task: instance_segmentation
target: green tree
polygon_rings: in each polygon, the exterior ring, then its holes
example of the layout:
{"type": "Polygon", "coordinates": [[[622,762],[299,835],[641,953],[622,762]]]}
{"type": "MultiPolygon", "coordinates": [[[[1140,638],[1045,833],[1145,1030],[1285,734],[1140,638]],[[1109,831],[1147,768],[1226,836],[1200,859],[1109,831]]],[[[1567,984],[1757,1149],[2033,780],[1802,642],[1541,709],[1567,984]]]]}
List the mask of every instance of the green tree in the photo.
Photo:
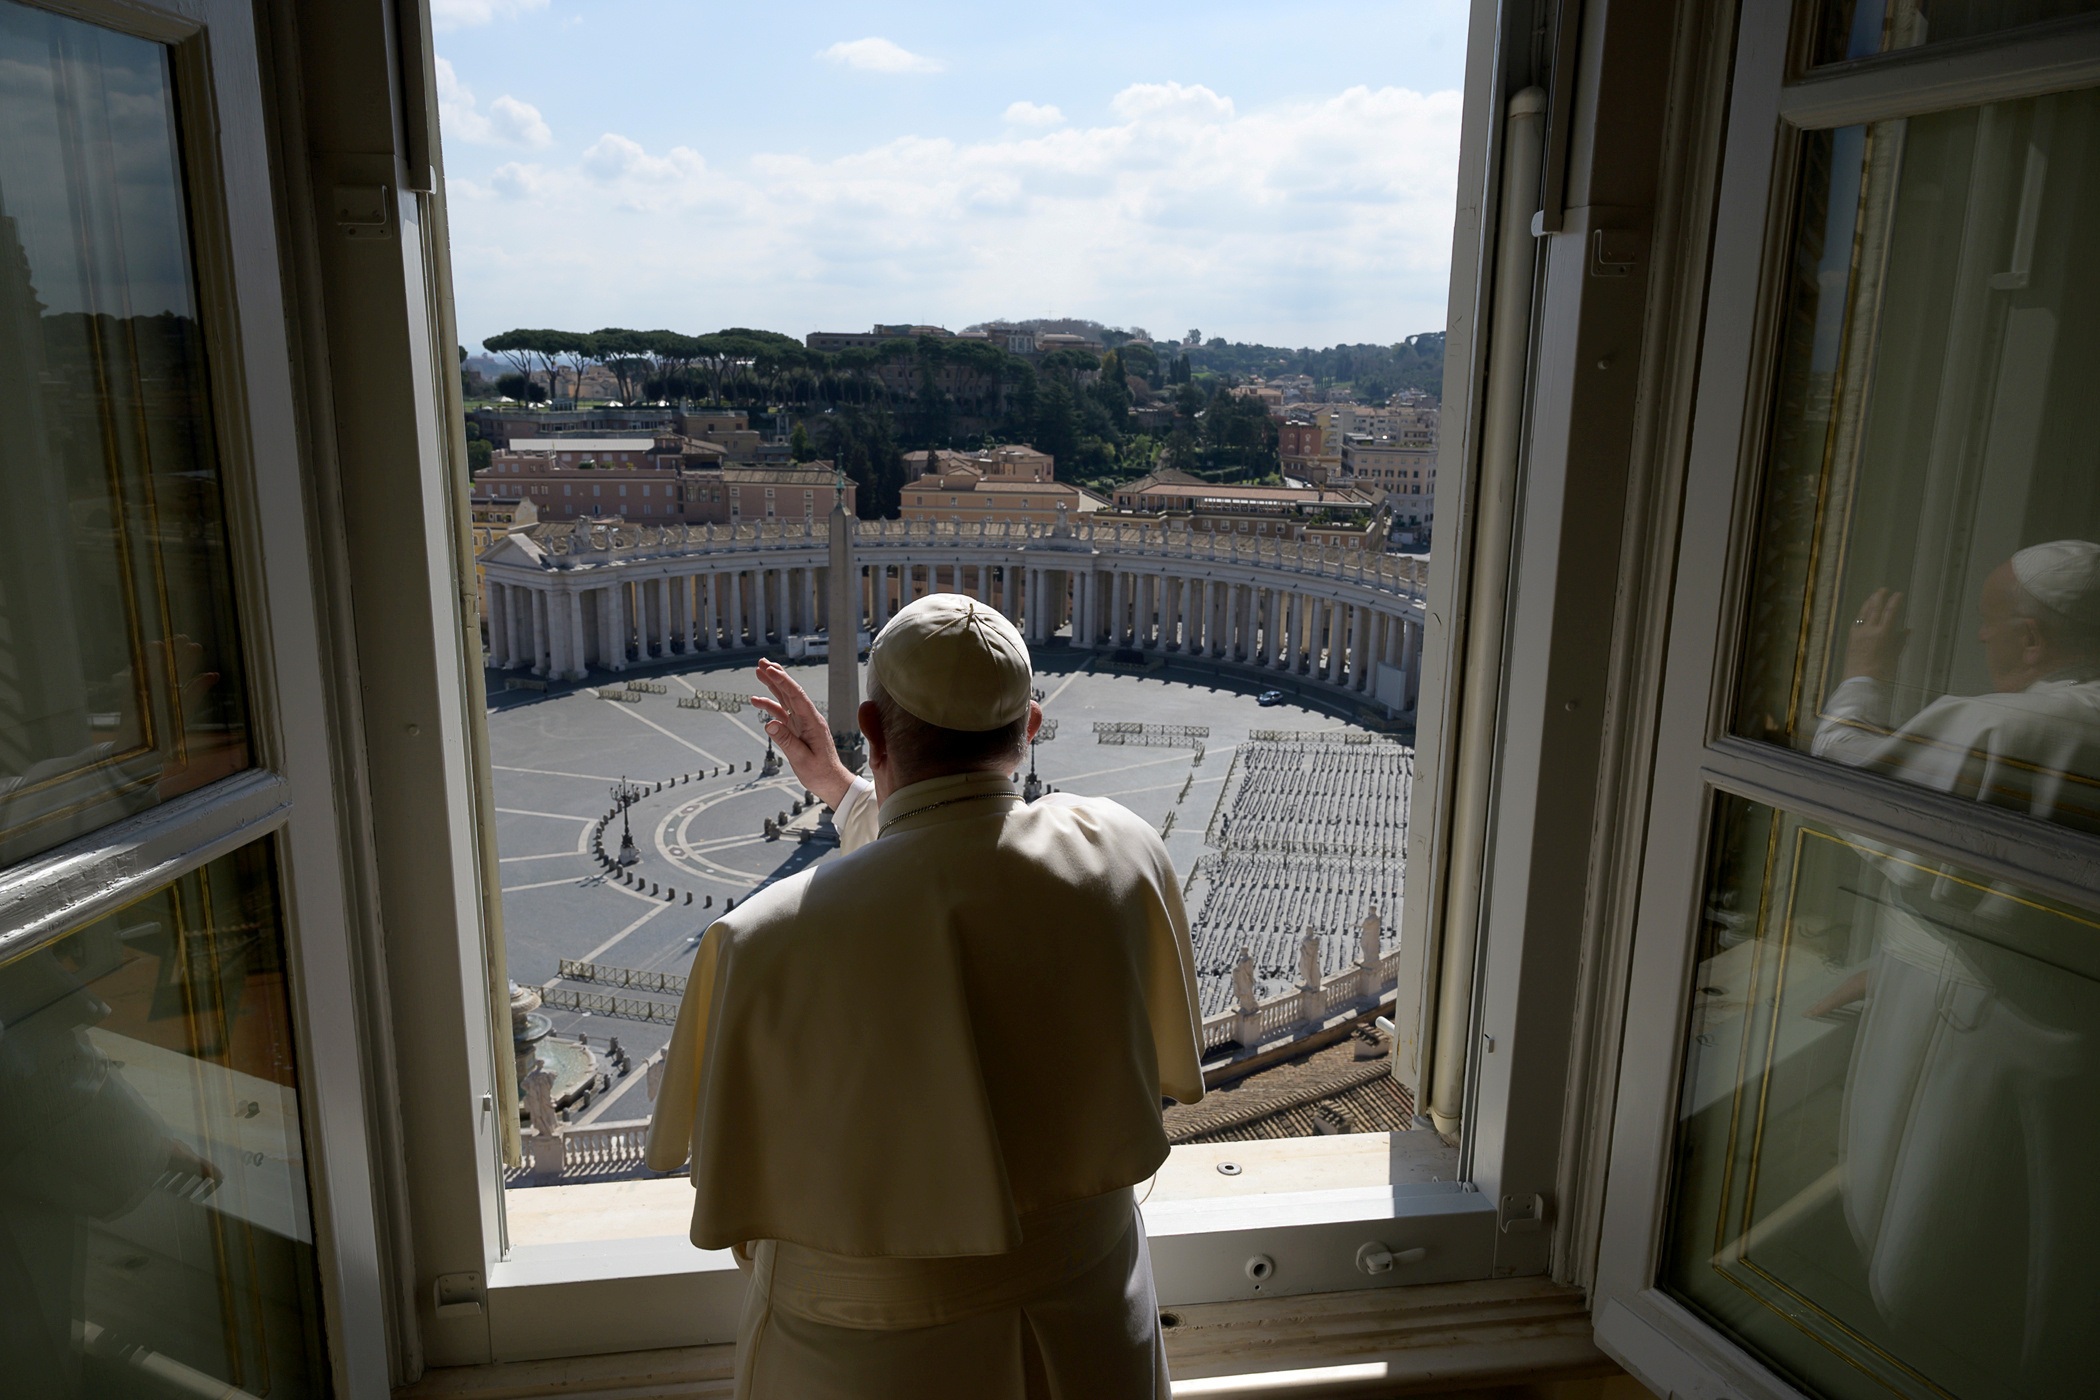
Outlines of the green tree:
{"type": "Polygon", "coordinates": [[[1111,350],[1102,355],[1098,379],[1091,387],[1092,395],[1104,410],[1110,427],[1118,438],[1128,430],[1132,400],[1121,350],[1111,350]]]}
{"type": "Polygon", "coordinates": [[[805,463],[816,459],[818,455],[817,448],[811,440],[802,421],[796,421],[790,436],[790,450],[792,459],[799,463],[805,463]]]}
{"type": "Polygon", "coordinates": [[[1039,450],[1049,453],[1058,463],[1073,461],[1078,455],[1080,428],[1079,416],[1074,395],[1068,383],[1061,376],[1052,376],[1038,391],[1032,444],[1039,450]]]}
{"type": "Polygon", "coordinates": [[[496,385],[498,393],[521,402],[532,403],[543,402],[548,396],[545,388],[522,373],[507,373],[499,376],[496,385]]]}

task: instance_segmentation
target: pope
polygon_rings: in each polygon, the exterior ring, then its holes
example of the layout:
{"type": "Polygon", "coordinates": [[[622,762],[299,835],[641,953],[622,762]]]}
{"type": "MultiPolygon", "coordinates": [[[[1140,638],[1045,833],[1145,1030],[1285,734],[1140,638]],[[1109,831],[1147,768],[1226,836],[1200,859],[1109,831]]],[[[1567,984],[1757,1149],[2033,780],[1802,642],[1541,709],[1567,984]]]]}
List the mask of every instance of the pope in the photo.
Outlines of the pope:
{"type": "Polygon", "coordinates": [[[872,643],[858,725],[867,742],[868,778],[843,767],[823,716],[780,666],[761,663],[767,731],[802,783],[834,810],[841,855],[762,890],[710,926],[697,951],[666,1062],[645,1156],[657,1171],[691,1164],[694,1244],[735,1250],[750,1279],[737,1342],[737,1397],[1164,1397],[1169,1393],[1147,1245],[1133,1190],[1166,1159],[1162,1099],[1199,1100],[1198,1006],[1188,923],[1168,854],[1152,827],[1112,801],[1058,794],[1025,805],[1010,780],[1041,720],[1026,643],[1004,617],[967,597],[935,593],[900,610],[872,643]]]}

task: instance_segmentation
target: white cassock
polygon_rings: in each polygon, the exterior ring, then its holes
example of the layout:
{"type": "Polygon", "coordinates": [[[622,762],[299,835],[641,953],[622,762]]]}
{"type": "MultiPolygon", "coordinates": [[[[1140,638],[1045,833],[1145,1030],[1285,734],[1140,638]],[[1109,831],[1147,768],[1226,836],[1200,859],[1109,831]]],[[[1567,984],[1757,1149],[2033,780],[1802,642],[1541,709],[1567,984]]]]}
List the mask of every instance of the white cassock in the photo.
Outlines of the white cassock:
{"type": "Polygon", "coordinates": [[[752,1272],[738,1342],[737,1397],[1165,1397],[1167,1382],[1145,1239],[1131,1191],[1167,1158],[1161,1096],[1192,1103],[1201,1097],[1196,989],[1187,919],[1164,844],[1150,826],[1114,802],[1057,794],[1025,806],[1003,775],[978,773],[914,783],[877,807],[867,781],[857,780],[837,810],[841,857],[769,887],[711,925],[697,953],[667,1059],[646,1153],[650,1167],[670,1171],[689,1159],[696,1196],[691,1238],[701,1248],[735,1247],[752,1272]]]}
{"type": "MultiPolygon", "coordinates": [[[[1869,1289],[1885,1320],[1932,1340],[2021,1394],[2071,1394],[2090,1376],[2090,1338],[2100,1326],[2100,1294],[2091,1283],[2092,1258],[2100,1249],[2100,1198],[2092,1184],[2100,1146],[2100,928],[1936,859],[1861,840],[1865,860],[1886,883],[1862,905],[1873,941],[1870,987],[1847,1075],[1841,1124],[1845,1217],[1867,1263],[1869,1289]]],[[[1862,677],[1848,680],[1831,695],[1813,750],[1819,756],[2090,831],[2100,829],[2100,680],[2088,669],[2042,681],[2024,692],[1942,698],[1890,733],[1887,687],[1862,677]]]]}

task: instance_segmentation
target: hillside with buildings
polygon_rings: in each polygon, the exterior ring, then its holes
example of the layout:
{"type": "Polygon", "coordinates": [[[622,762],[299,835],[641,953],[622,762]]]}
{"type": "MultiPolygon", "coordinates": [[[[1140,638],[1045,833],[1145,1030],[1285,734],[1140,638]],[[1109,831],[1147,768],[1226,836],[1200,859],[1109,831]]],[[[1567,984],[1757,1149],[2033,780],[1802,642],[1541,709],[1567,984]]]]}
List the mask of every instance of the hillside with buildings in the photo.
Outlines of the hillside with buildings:
{"type": "Polygon", "coordinates": [[[696,337],[673,332],[513,330],[483,342],[507,369],[462,356],[478,526],[592,518],[704,525],[821,517],[843,481],[849,505],[861,518],[1036,523],[1105,511],[1274,537],[1339,531],[1354,540],[1422,549],[1432,525],[1438,406],[1428,392],[1388,382],[1441,366],[1441,332],[1380,345],[1294,351],[1208,340],[1192,330],[1180,344],[1082,319],[989,322],[960,331],[910,323],[792,336],[741,327],[696,337]],[[1376,403],[1349,383],[1386,390],[1376,403]],[[1128,491],[1137,482],[1191,489],[1128,491]]]}

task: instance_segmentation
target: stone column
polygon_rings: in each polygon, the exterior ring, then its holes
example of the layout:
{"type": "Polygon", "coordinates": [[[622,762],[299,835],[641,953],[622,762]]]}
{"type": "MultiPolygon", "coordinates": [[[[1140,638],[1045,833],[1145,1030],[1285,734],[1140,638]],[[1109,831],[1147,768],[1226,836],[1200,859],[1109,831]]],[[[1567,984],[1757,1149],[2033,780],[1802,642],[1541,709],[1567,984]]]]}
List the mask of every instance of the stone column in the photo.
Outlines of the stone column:
{"type": "Polygon", "coordinates": [[[1329,684],[1337,685],[1341,683],[1343,665],[1346,654],[1347,606],[1330,600],[1327,604],[1327,649],[1325,678],[1329,684]]]}
{"type": "Polygon", "coordinates": [[[1367,678],[1370,670],[1369,659],[1371,642],[1370,633],[1370,611],[1360,606],[1353,609],[1354,617],[1350,663],[1351,690],[1360,694],[1368,693],[1367,678]]]}
{"type": "Polygon", "coordinates": [[[743,589],[743,573],[739,570],[731,570],[727,575],[729,588],[728,609],[725,619],[725,645],[732,648],[744,646],[745,624],[743,589]]]}
{"type": "Polygon", "coordinates": [[[1295,669],[1295,650],[1298,638],[1297,611],[1298,598],[1295,592],[1286,590],[1279,593],[1279,618],[1278,631],[1280,642],[1276,668],[1288,673],[1295,669]]]}
{"type": "Polygon", "coordinates": [[[527,591],[527,608],[531,637],[531,674],[542,677],[548,676],[547,651],[548,621],[546,605],[546,593],[536,588],[527,591]]]}
{"type": "Polygon", "coordinates": [[[587,674],[584,620],[581,595],[572,589],[558,596],[560,624],[567,630],[569,642],[567,650],[570,667],[568,679],[583,680],[587,674]]]}
{"type": "Polygon", "coordinates": [[[611,631],[610,654],[612,669],[625,670],[628,662],[628,652],[633,636],[633,610],[628,583],[623,580],[608,589],[613,620],[611,631]]]}
{"type": "Polygon", "coordinates": [[[699,604],[700,622],[699,634],[701,650],[710,652],[716,649],[719,643],[717,630],[719,613],[717,591],[718,572],[711,570],[696,580],[696,592],[699,604]]]}
{"type": "Polygon", "coordinates": [[[539,596],[541,619],[540,640],[544,642],[545,653],[541,668],[534,672],[552,679],[563,679],[569,675],[572,664],[583,665],[569,644],[566,602],[570,594],[550,591],[539,596]]]}
{"type": "Polygon", "coordinates": [[[504,668],[509,660],[508,607],[503,584],[486,578],[483,585],[486,602],[486,621],[488,636],[488,665],[495,668],[504,668]]]}
{"type": "Polygon", "coordinates": [[[1402,666],[1405,675],[1404,696],[1404,708],[1411,709],[1417,708],[1420,676],[1420,652],[1422,627],[1411,619],[1402,619],[1402,625],[1405,637],[1402,666]]]}
{"type": "Polygon", "coordinates": [[[1252,585],[1236,585],[1239,606],[1236,645],[1234,653],[1235,659],[1251,663],[1256,657],[1255,627],[1256,590],[1252,585]]]}
{"type": "Polygon", "coordinates": [[[666,577],[655,580],[656,606],[656,627],[661,656],[668,657],[672,654],[672,626],[671,579],[666,577]]]}
{"type": "Polygon", "coordinates": [[[1126,608],[1126,575],[1122,570],[1115,570],[1112,575],[1110,590],[1110,603],[1111,621],[1108,629],[1109,645],[1119,647],[1123,645],[1123,621],[1126,608]]]}
{"type": "Polygon", "coordinates": [[[752,632],[754,646],[764,647],[769,640],[770,626],[769,569],[762,566],[754,571],[751,601],[752,611],[752,632]]]}

